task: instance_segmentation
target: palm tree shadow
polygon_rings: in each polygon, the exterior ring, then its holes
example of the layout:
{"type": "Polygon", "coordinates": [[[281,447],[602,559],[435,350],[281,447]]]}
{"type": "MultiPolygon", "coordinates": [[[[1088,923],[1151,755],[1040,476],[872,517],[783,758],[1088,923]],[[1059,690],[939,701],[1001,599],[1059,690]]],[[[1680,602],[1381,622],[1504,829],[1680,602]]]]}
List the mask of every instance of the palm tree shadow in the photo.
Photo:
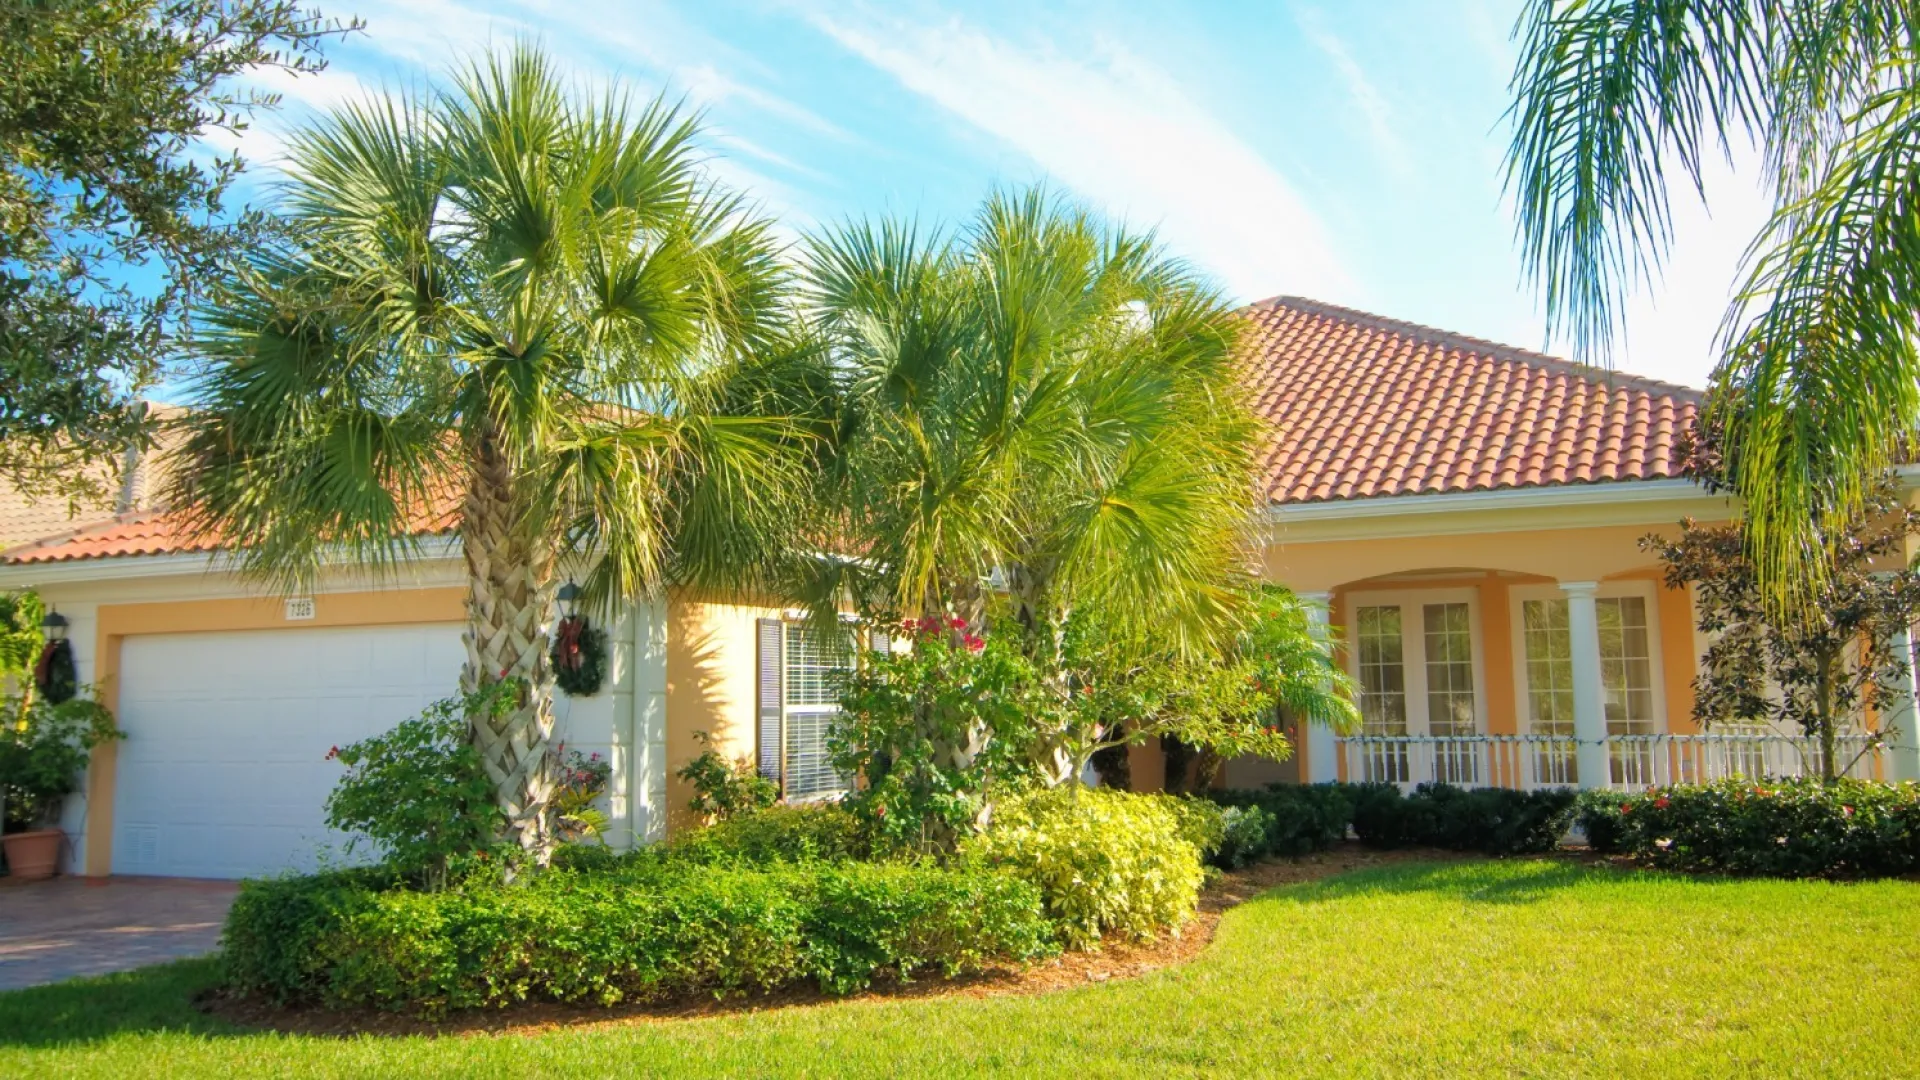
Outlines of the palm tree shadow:
{"type": "Polygon", "coordinates": [[[1569,891],[1624,872],[1560,857],[1547,856],[1538,858],[1424,863],[1408,863],[1353,871],[1322,880],[1270,892],[1255,902],[1318,906],[1370,895],[1445,894],[1467,904],[1523,905],[1548,902],[1561,897],[1569,891]]]}

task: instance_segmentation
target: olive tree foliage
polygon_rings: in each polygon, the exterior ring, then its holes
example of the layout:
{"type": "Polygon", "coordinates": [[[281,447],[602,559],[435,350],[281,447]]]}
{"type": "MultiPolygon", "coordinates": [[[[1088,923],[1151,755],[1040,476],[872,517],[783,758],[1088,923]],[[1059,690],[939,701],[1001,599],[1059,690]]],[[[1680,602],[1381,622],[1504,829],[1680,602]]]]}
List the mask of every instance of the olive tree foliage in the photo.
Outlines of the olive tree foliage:
{"type": "Polygon", "coordinates": [[[1671,198],[1703,194],[1701,169],[1711,158],[1758,144],[1773,191],[1773,213],[1753,244],[1721,332],[1716,415],[1739,466],[1727,477],[1746,502],[1745,548],[1770,608],[1814,605],[1826,574],[1842,572],[1826,545],[1848,534],[1827,524],[1866,513],[1875,482],[1920,419],[1920,87],[1915,82],[1920,11],[1910,0],[1528,0],[1519,23],[1508,181],[1518,211],[1521,248],[1542,289],[1551,327],[1569,331],[1580,355],[1603,359],[1633,287],[1656,277],[1672,237],[1671,198]]]}
{"type": "Polygon", "coordinates": [[[103,497],[120,455],[151,437],[151,423],[139,398],[178,348],[179,314],[221,261],[253,244],[270,229],[271,220],[258,212],[227,213],[225,198],[244,164],[236,154],[216,155],[206,137],[240,132],[257,111],[276,106],[278,96],[251,89],[245,76],[266,67],[307,74],[323,67],[320,50],[327,39],[357,28],[286,0],[0,0],[0,480],[35,497],[92,501],[103,497]]]}
{"type": "Polygon", "coordinates": [[[1663,558],[1668,587],[1693,587],[1699,629],[1713,638],[1694,683],[1694,719],[1706,728],[1725,723],[1757,723],[1803,732],[1819,742],[1818,772],[1829,781],[1846,772],[1852,762],[1842,757],[1837,738],[1847,729],[1862,729],[1869,710],[1883,711],[1910,690],[1911,650],[1899,648],[1895,636],[1911,625],[1920,606],[1920,576],[1906,562],[1907,541],[1920,534],[1920,515],[1904,505],[1890,476],[1870,487],[1864,515],[1845,530],[1821,540],[1834,559],[1810,604],[1783,614],[1768,605],[1762,578],[1746,549],[1739,524],[1705,525],[1685,519],[1676,538],[1648,535],[1641,546],[1663,558]]]}

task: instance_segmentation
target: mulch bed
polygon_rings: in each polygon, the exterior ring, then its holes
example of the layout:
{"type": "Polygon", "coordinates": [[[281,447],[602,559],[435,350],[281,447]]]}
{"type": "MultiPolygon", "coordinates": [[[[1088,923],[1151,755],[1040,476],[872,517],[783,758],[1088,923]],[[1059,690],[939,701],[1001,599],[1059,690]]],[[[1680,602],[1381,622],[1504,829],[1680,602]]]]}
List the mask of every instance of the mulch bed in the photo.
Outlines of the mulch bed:
{"type": "Polygon", "coordinates": [[[717,999],[706,996],[651,1003],[625,1003],[608,1007],[529,1002],[501,1009],[465,1011],[438,1021],[368,1009],[337,1010],[314,1007],[281,1008],[266,1002],[235,998],[218,989],[203,992],[194,1002],[203,1013],[245,1027],[311,1036],[533,1034],[567,1028],[675,1020],[806,1007],[864,999],[921,999],[954,996],[982,998],[1011,994],[1035,994],[1118,979],[1135,978],[1194,959],[1209,946],[1223,912],[1272,888],[1315,881],[1354,870],[1412,861],[1437,861],[1479,857],[1427,849],[1381,852],[1351,844],[1298,859],[1273,859],[1217,877],[1203,892],[1196,917],[1180,933],[1142,944],[1107,943],[1098,951],[1065,953],[1057,958],[1020,968],[996,969],[952,979],[929,976],[910,983],[888,982],[854,995],[834,996],[807,988],[717,999]]]}

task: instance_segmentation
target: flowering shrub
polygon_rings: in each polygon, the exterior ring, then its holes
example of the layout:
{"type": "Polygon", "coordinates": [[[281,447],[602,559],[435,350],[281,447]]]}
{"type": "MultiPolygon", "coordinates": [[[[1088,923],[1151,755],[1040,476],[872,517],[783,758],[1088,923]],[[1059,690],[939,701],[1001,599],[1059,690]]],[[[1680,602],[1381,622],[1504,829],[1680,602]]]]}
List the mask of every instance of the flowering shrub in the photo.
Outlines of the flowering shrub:
{"type": "Polygon", "coordinates": [[[1006,871],[1037,886],[1065,943],[1077,947],[1091,946],[1108,933],[1141,940],[1184,924],[1194,911],[1203,879],[1200,852],[1182,836],[1180,821],[1166,798],[1068,786],[1036,792],[1004,802],[989,830],[965,841],[963,855],[1006,871]]]}
{"type": "Polygon", "coordinates": [[[611,763],[596,752],[585,755],[562,744],[555,748],[554,787],[549,807],[555,835],[567,842],[579,842],[600,837],[606,828],[607,820],[595,803],[607,791],[611,777],[611,763]]]}
{"type": "Polygon", "coordinates": [[[759,774],[751,761],[730,759],[710,747],[709,733],[694,732],[694,738],[709,748],[676,773],[677,777],[691,783],[696,793],[689,803],[690,809],[712,820],[723,821],[736,815],[763,810],[776,804],[781,796],[778,783],[759,774]]]}
{"type": "Polygon", "coordinates": [[[493,788],[479,754],[470,743],[468,716],[488,710],[499,716],[511,708],[519,689],[518,680],[505,680],[474,694],[439,701],[384,734],[330,750],[327,756],[348,767],[324,804],[329,828],[360,835],[349,841],[349,851],[364,838],[376,846],[392,869],[431,888],[443,887],[451,870],[462,862],[484,858],[498,836],[502,821],[493,799],[493,788]]]}
{"type": "Polygon", "coordinates": [[[925,618],[900,624],[914,645],[909,652],[870,652],[861,669],[845,678],[840,699],[842,715],[828,739],[835,767],[866,782],[845,801],[883,848],[922,852],[943,852],[990,821],[997,797],[1033,784],[1036,775],[1027,753],[1031,732],[1046,725],[1058,707],[1044,691],[1036,667],[1005,639],[975,635],[962,620],[925,618]]]}
{"type": "Polygon", "coordinates": [[[1579,821],[1596,849],[1631,855],[1656,867],[1735,874],[1789,877],[1861,877],[1905,874],[1920,866],[1920,786],[1856,780],[1735,780],[1703,785],[1681,785],[1625,796],[1588,795],[1582,798],[1579,821]]]}

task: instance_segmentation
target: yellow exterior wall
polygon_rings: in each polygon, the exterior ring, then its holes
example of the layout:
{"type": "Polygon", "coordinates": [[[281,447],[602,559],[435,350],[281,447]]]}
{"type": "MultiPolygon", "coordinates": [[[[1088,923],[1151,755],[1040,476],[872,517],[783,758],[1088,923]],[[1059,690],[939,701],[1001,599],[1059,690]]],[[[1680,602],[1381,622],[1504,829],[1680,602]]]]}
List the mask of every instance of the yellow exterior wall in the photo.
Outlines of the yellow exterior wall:
{"type": "Polygon", "coordinates": [[[756,711],[757,665],[756,619],[782,617],[781,608],[754,604],[700,600],[682,597],[670,603],[667,646],[666,777],[668,835],[700,823],[687,805],[694,794],[690,784],[678,777],[678,772],[707,749],[695,736],[703,731],[711,741],[711,747],[731,758],[753,760],[756,753],[756,711]]]}
{"type": "MultiPolygon", "coordinates": [[[[287,622],[282,599],[257,597],[100,605],[97,616],[94,671],[101,703],[118,714],[119,699],[118,675],[121,645],[128,635],[340,627],[453,622],[465,620],[465,589],[456,588],[317,594],[313,619],[287,622]]],[[[107,876],[111,865],[117,758],[117,744],[109,742],[94,748],[88,770],[84,875],[91,877],[107,876]]]]}
{"type": "Polygon", "coordinates": [[[1638,540],[1647,533],[1672,531],[1643,525],[1624,525],[1452,535],[1363,538],[1288,543],[1284,535],[1265,549],[1265,577],[1300,592],[1325,592],[1380,576],[1441,569],[1508,572],[1560,581],[1596,581],[1625,576],[1657,565],[1657,557],[1639,550],[1638,540]]]}
{"type": "Polygon", "coordinates": [[[1265,549],[1264,576],[1302,593],[1323,592],[1331,596],[1332,620],[1345,635],[1346,597],[1357,589],[1418,590],[1471,587],[1477,591],[1481,658],[1488,734],[1516,734],[1521,729],[1515,639],[1510,591],[1514,586],[1561,582],[1647,580],[1655,582],[1657,628],[1661,666],[1660,684],[1669,731],[1678,734],[1698,732],[1691,718],[1698,654],[1690,592],[1665,588],[1657,556],[1641,550],[1638,542],[1649,533],[1673,534],[1677,525],[1627,524],[1413,536],[1341,536],[1336,539],[1287,541],[1284,531],[1265,549]]]}

